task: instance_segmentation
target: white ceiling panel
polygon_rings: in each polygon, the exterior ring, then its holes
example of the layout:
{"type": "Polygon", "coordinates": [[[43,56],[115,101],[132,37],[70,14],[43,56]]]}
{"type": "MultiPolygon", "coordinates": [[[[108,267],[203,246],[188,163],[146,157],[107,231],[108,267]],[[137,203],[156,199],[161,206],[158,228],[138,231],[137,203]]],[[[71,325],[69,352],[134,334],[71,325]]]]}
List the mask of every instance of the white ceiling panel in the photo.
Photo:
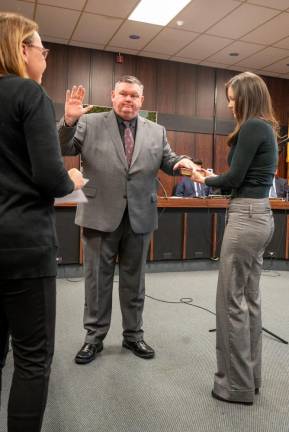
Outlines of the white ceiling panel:
{"type": "Polygon", "coordinates": [[[45,46],[45,42],[49,42],[63,44],[67,44],[68,40],[68,39],[53,37],[55,36],[50,36],[43,34],[42,33],[41,37],[44,44],[45,46]]]}
{"type": "Polygon", "coordinates": [[[90,12],[102,15],[106,15],[115,17],[119,17],[126,18],[135,7],[138,4],[139,0],[124,0],[126,1],[108,0],[103,1],[97,0],[88,0],[85,10],[86,12],[90,12]]]}
{"type": "Polygon", "coordinates": [[[241,41],[237,41],[212,56],[208,58],[208,61],[218,62],[226,64],[233,64],[263,49],[262,45],[252,44],[246,43],[241,41]],[[238,56],[230,56],[229,53],[238,53],[238,56]]]}
{"type": "Polygon", "coordinates": [[[166,28],[151,41],[145,48],[148,51],[157,52],[167,54],[173,54],[179,51],[188,44],[200,34],[197,33],[166,28]]]}
{"type": "Polygon", "coordinates": [[[269,7],[275,9],[282,10],[280,11],[285,10],[288,8],[289,8],[289,0],[248,0],[248,3],[254,4],[256,5],[269,7]]]}
{"type": "Polygon", "coordinates": [[[262,70],[254,70],[255,73],[259,75],[263,75],[264,77],[264,75],[268,76],[277,77],[288,79],[289,77],[284,74],[276,73],[268,71],[262,70]]]}
{"type": "Polygon", "coordinates": [[[75,40],[71,40],[69,44],[74,46],[78,46],[81,47],[94,49],[103,50],[105,46],[105,44],[92,43],[88,42],[84,42],[75,40]]]}
{"type": "Polygon", "coordinates": [[[242,72],[249,71],[253,72],[253,69],[248,69],[248,67],[244,67],[236,65],[230,65],[232,66],[228,66],[227,69],[236,71],[236,73],[242,72]]]}
{"type": "Polygon", "coordinates": [[[184,63],[195,64],[199,64],[200,60],[199,59],[185,58],[186,57],[172,56],[174,57],[170,57],[171,62],[172,61],[175,61],[184,63]]]}
{"type": "Polygon", "coordinates": [[[266,8],[248,4],[242,4],[240,7],[231,13],[222,20],[208,31],[209,34],[220,36],[229,37],[235,39],[239,38],[243,36],[250,31],[254,30],[256,26],[260,25],[275,16],[279,13],[278,11],[266,8]]]}
{"type": "Polygon", "coordinates": [[[96,15],[84,13],[81,18],[71,39],[95,44],[105,45],[110,39],[121,24],[123,20],[119,19],[110,17],[104,17],[96,15]]]}
{"type": "Polygon", "coordinates": [[[33,17],[34,8],[34,4],[21,1],[11,0],[1,0],[0,6],[0,10],[4,12],[14,12],[19,13],[25,16],[30,19],[34,18],[33,17]]]}
{"type": "Polygon", "coordinates": [[[125,54],[137,55],[138,54],[138,50],[133,50],[125,48],[118,47],[112,46],[108,46],[104,49],[107,51],[118,53],[125,54]]]}
{"type": "Polygon", "coordinates": [[[192,58],[198,59],[202,60],[212,55],[219,50],[223,48],[227,45],[231,43],[231,39],[221,38],[215,37],[203,34],[185,48],[178,53],[177,55],[181,57],[192,58]]]}
{"type": "Polygon", "coordinates": [[[78,12],[66,9],[58,8],[47,6],[40,5],[37,7],[35,20],[38,22],[40,29],[40,33],[49,36],[55,36],[53,37],[68,39],[70,36],[76,23],[79,16],[78,12]]]}
{"type": "Polygon", "coordinates": [[[137,50],[141,49],[150,42],[163,27],[139,22],[131,21],[126,21],[124,25],[118,31],[108,45],[122,47],[137,50]],[[141,39],[130,39],[129,36],[132,35],[139,35],[141,39]]]}
{"type": "Polygon", "coordinates": [[[169,57],[167,54],[163,54],[152,52],[146,51],[142,51],[140,54],[141,56],[153,58],[157,58],[166,60],[170,58],[169,57]]]}
{"type": "Polygon", "coordinates": [[[70,9],[81,11],[85,3],[85,0],[38,0],[38,4],[42,4],[47,5],[70,9]]]}
{"type": "Polygon", "coordinates": [[[264,68],[265,71],[273,72],[274,73],[289,74],[289,65],[288,67],[289,61],[289,56],[286,58],[279,62],[277,62],[269,66],[264,68]]]}
{"type": "Polygon", "coordinates": [[[274,43],[274,46],[277,47],[287,49],[289,49],[289,37],[288,37],[284,39],[283,39],[280,41],[276,43],[274,43]]]}
{"type": "Polygon", "coordinates": [[[187,30],[198,32],[202,32],[222,18],[234,9],[239,7],[240,3],[233,0],[220,0],[216,1],[208,0],[194,0],[170,22],[169,27],[179,28],[175,22],[179,20],[184,21],[182,29],[187,30]]]}
{"type": "Polygon", "coordinates": [[[250,67],[253,67],[257,69],[261,69],[288,56],[289,52],[289,51],[278,49],[280,48],[268,47],[270,48],[266,48],[262,51],[248,58],[243,60],[235,64],[238,65],[250,67]]]}
{"type": "Polygon", "coordinates": [[[200,65],[203,66],[213,67],[214,69],[214,67],[219,68],[227,68],[227,66],[230,66],[222,63],[208,61],[207,60],[200,62],[200,65]]]}
{"type": "Polygon", "coordinates": [[[74,45],[88,48],[182,62],[236,70],[251,70],[264,75],[277,76],[289,79],[289,75],[286,64],[289,60],[289,0],[193,0],[165,27],[130,21],[126,19],[140,0],[0,0],[0,9],[19,12],[30,18],[34,16],[40,27],[40,33],[44,41],[74,45]],[[129,39],[130,34],[139,34],[140,39],[129,39]],[[239,57],[228,56],[232,52],[239,52],[239,57]],[[177,26],[176,20],[183,21],[183,25],[177,26]]]}
{"type": "Polygon", "coordinates": [[[268,44],[272,44],[289,35],[289,13],[284,12],[271,20],[267,23],[261,26],[244,37],[243,36],[243,40],[256,43],[268,44]]]}

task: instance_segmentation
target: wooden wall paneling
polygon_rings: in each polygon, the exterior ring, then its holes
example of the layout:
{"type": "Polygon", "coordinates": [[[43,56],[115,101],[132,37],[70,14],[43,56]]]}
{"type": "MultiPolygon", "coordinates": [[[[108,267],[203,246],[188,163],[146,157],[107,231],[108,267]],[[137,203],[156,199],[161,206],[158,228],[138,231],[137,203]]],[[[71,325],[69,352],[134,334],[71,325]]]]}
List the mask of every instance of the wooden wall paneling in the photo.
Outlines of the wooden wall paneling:
{"type": "Polygon", "coordinates": [[[213,68],[210,68],[201,66],[197,66],[196,85],[196,115],[199,117],[209,118],[213,117],[214,113],[214,104],[215,82],[215,73],[213,68]]]}
{"type": "MultiPolygon", "coordinates": [[[[281,134],[286,134],[288,129],[289,109],[289,81],[287,80],[269,77],[262,76],[268,87],[272,100],[273,107],[276,117],[280,124],[281,128],[281,134]]],[[[278,166],[279,176],[286,178],[287,176],[287,170],[286,159],[287,149],[286,145],[280,145],[279,148],[279,161],[278,166]]]]}
{"type": "Polygon", "coordinates": [[[206,168],[214,168],[213,165],[213,135],[209,134],[195,134],[195,143],[194,156],[193,154],[194,159],[198,159],[203,161],[203,166],[206,168]]]}
{"type": "Polygon", "coordinates": [[[93,50],[91,56],[90,89],[90,94],[89,103],[96,105],[107,106],[111,107],[111,93],[113,86],[113,81],[114,55],[113,53],[93,50]]]}
{"type": "Polygon", "coordinates": [[[157,63],[157,111],[167,113],[175,113],[176,109],[177,72],[177,63],[168,61],[158,60],[157,63]]]}
{"type": "Polygon", "coordinates": [[[268,87],[272,100],[273,107],[276,116],[281,125],[286,126],[288,125],[289,111],[289,81],[284,79],[269,77],[262,76],[268,87]]]}
{"type": "Polygon", "coordinates": [[[180,115],[189,116],[196,116],[196,105],[197,81],[196,66],[189,64],[177,63],[177,74],[176,103],[176,113],[180,115]]]}
{"type": "Polygon", "coordinates": [[[220,69],[216,69],[216,117],[220,119],[232,119],[233,116],[231,112],[228,108],[228,102],[226,96],[225,87],[225,83],[232,77],[237,74],[237,72],[220,69]]]}
{"type": "Polygon", "coordinates": [[[217,135],[215,139],[214,154],[214,171],[217,175],[218,174],[222,173],[228,170],[227,157],[229,152],[229,148],[227,145],[227,138],[228,137],[224,136],[217,135]]]}
{"type": "Polygon", "coordinates": [[[278,176],[282,177],[283,178],[287,178],[287,167],[286,169],[287,163],[286,161],[287,157],[287,144],[282,144],[278,146],[278,176]]]}
{"type": "MultiPolygon", "coordinates": [[[[73,85],[83,85],[86,91],[85,96],[84,103],[89,103],[90,83],[91,56],[91,50],[83,48],[71,46],[68,49],[68,78],[67,80],[68,88],[71,89],[73,85]]],[[[65,99],[65,94],[63,94],[63,102],[65,99]]]]}
{"type": "Polygon", "coordinates": [[[43,81],[42,83],[50,98],[55,102],[59,102],[63,103],[65,99],[65,93],[67,88],[68,68],[68,47],[64,45],[56,44],[50,44],[46,43],[45,46],[51,50],[47,59],[47,68],[43,76],[43,81]]]}
{"type": "Polygon", "coordinates": [[[144,100],[143,104],[142,109],[152,111],[156,111],[157,101],[157,61],[154,59],[143,57],[136,57],[136,67],[135,76],[143,83],[144,87],[144,100]]]}
{"type": "Polygon", "coordinates": [[[131,75],[135,76],[136,74],[136,62],[137,56],[130,55],[126,54],[123,54],[123,58],[124,60],[122,64],[118,63],[115,62],[115,54],[113,54],[114,75],[114,83],[123,75],[131,75]]]}
{"type": "Polygon", "coordinates": [[[176,140],[175,142],[176,144],[174,149],[177,154],[182,155],[186,155],[194,159],[195,157],[196,152],[195,147],[195,135],[197,135],[193,133],[181,132],[175,132],[176,140]]]}
{"type": "Polygon", "coordinates": [[[80,167],[80,156],[65,156],[63,157],[64,163],[64,165],[67,170],[70,170],[71,168],[75,168],[79,169],[80,167]]]}
{"type": "MultiPolygon", "coordinates": [[[[167,196],[171,196],[174,188],[175,182],[175,178],[174,176],[170,176],[165,173],[161,170],[159,170],[157,176],[161,185],[159,183],[157,190],[158,196],[167,196]]],[[[171,147],[175,152],[176,144],[176,132],[171,131],[167,131],[168,142],[169,142],[171,147]]]]}

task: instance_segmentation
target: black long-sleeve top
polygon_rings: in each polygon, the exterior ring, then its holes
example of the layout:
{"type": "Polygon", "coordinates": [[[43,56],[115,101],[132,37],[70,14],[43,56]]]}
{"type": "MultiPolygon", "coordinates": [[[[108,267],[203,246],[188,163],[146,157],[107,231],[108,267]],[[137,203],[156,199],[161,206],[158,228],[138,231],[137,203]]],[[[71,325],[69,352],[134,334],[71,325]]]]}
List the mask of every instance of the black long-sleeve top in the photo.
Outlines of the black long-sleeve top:
{"type": "Polygon", "coordinates": [[[40,85],[29,79],[23,79],[13,75],[0,76],[0,254],[0,279],[33,278],[37,277],[52,276],[56,275],[56,251],[57,243],[54,219],[54,197],[63,196],[73,191],[74,186],[63,165],[56,128],[54,111],[52,103],[40,85]]]}
{"type": "Polygon", "coordinates": [[[215,177],[209,177],[205,179],[206,186],[219,187],[228,189],[232,188],[232,197],[257,198],[264,198],[269,196],[269,190],[272,185],[278,159],[278,152],[275,134],[270,124],[262,119],[257,118],[253,118],[246,121],[241,127],[237,137],[231,147],[228,157],[229,171],[215,177]]]}

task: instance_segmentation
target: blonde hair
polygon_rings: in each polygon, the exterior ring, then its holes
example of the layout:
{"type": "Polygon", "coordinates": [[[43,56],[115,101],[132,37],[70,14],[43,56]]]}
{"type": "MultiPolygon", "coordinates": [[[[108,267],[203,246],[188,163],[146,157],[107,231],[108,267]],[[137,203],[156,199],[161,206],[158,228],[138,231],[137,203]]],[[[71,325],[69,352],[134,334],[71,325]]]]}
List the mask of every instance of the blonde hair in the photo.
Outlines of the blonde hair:
{"type": "Polygon", "coordinates": [[[241,126],[249,119],[255,117],[262,119],[270,123],[275,131],[276,134],[278,134],[279,125],[275,117],[272,105],[271,96],[265,83],[261,77],[251,72],[244,72],[232,77],[225,85],[227,98],[228,100],[228,89],[231,88],[233,92],[235,101],[234,113],[235,113],[237,124],[233,132],[228,136],[228,143],[230,146],[239,132],[241,126]]]}
{"type": "Polygon", "coordinates": [[[22,52],[22,47],[23,43],[31,43],[34,32],[38,31],[38,27],[37,23],[21,15],[7,12],[0,12],[0,75],[14,74],[23,77],[27,77],[25,63],[22,52]]]}

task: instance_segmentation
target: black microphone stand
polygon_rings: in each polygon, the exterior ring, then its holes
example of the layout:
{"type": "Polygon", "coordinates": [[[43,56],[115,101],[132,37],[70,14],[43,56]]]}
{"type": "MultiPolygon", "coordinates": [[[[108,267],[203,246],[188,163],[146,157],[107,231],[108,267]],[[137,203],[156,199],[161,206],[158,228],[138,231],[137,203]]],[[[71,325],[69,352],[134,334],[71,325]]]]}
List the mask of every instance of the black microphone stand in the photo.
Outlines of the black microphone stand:
{"type": "MultiPolygon", "coordinates": [[[[284,344],[288,344],[288,341],[287,341],[279,336],[275,334],[267,329],[263,327],[262,326],[262,331],[263,331],[269,334],[284,344]]],[[[209,332],[214,332],[217,330],[215,329],[210,329],[209,332]]]]}

